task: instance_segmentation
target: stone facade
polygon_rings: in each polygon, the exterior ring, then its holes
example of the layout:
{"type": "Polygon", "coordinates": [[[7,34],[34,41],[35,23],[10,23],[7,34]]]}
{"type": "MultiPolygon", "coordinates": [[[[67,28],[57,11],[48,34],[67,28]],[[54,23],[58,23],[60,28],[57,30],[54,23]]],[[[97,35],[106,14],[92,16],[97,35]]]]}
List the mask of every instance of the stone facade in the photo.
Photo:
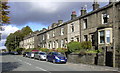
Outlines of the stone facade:
{"type": "MultiPolygon", "coordinates": [[[[99,4],[96,2],[94,2],[93,7],[93,11],[92,11],[88,13],[87,14],[87,10],[84,8],[82,8],[81,13],[81,15],[77,17],[75,10],[71,15],[71,20],[70,20],[66,22],[62,22],[62,20],[60,20],[56,23],[54,23],[46,29],[42,29],[37,35],[36,33],[37,40],[33,42],[37,42],[37,46],[33,46],[35,47],[38,47],[51,49],[62,48],[66,48],[66,43],[68,43],[72,41],[77,41],[81,42],[86,41],[91,41],[92,43],[93,49],[99,50],[97,49],[103,49],[103,53],[101,54],[97,54],[97,59],[98,57],[96,64],[103,65],[107,65],[106,61],[111,60],[111,62],[110,62],[111,64],[114,57],[113,57],[116,49],[120,48],[120,28],[120,1],[113,3],[111,2],[107,5],[101,8],[99,8],[99,4]],[[112,56],[108,58],[108,55],[112,56]]],[[[28,40],[24,39],[24,42],[25,48],[29,48],[30,46],[29,47],[30,42],[28,43],[25,42],[28,40]]]]}
{"type": "Polygon", "coordinates": [[[32,48],[37,48],[38,46],[38,42],[37,37],[38,39],[37,35],[38,31],[34,31],[36,32],[31,33],[22,39],[24,40],[19,43],[20,46],[18,47],[27,49],[32,48]]]}

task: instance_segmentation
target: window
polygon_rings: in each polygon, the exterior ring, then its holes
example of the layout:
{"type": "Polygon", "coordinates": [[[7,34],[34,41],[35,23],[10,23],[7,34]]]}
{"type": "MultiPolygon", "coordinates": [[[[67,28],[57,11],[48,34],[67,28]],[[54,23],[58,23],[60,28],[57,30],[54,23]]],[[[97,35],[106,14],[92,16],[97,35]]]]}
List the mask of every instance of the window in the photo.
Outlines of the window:
{"type": "Polygon", "coordinates": [[[74,24],[71,24],[71,31],[74,32],[74,24]]]}
{"type": "Polygon", "coordinates": [[[111,35],[112,31],[109,29],[110,30],[105,30],[99,31],[99,43],[104,43],[108,44],[112,42],[112,38],[111,35]]]}
{"type": "Polygon", "coordinates": [[[93,46],[95,45],[95,37],[92,33],[91,37],[91,41],[93,46]]]}
{"type": "Polygon", "coordinates": [[[83,29],[86,29],[87,27],[87,19],[84,19],[83,22],[83,29]]]}
{"type": "Polygon", "coordinates": [[[43,34],[43,40],[45,40],[45,36],[43,34]]]}
{"type": "Polygon", "coordinates": [[[64,28],[61,28],[61,35],[65,34],[64,33],[64,28]]]}
{"type": "Polygon", "coordinates": [[[102,24],[107,24],[108,23],[109,15],[104,13],[103,15],[102,13],[102,24]]]}
{"type": "Polygon", "coordinates": [[[48,32],[47,37],[49,40],[49,34],[48,32]]]}
{"type": "Polygon", "coordinates": [[[87,35],[84,35],[84,41],[88,41],[87,35]]]}
{"type": "Polygon", "coordinates": [[[58,40],[56,40],[56,48],[58,48],[58,40]]]}
{"type": "Polygon", "coordinates": [[[53,31],[53,38],[55,35],[55,31],[53,31]]]}
{"type": "Polygon", "coordinates": [[[79,43],[79,38],[78,37],[76,38],[79,43]]]}
{"type": "Polygon", "coordinates": [[[53,42],[53,48],[55,48],[55,42],[53,42]]]}
{"type": "Polygon", "coordinates": [[[74,40],[73,36],[71,39],[71,42],[75,41],[74,40]]]}
{"type": "Polygon", "coordinates": [[[63,48],[64,44],[62,39],[61,42],[61,48],[63,48]]]}
{"type": "Polygon", "coordinates": [[[105,34],[104,30],[99,32],[100,34],[100,43],[105,43],[105,34]]]}
{"type": "Polygon", "coordinates": [[[106,43],[110,43],[110,30],[107,30],[106,33],[106,43]]]}

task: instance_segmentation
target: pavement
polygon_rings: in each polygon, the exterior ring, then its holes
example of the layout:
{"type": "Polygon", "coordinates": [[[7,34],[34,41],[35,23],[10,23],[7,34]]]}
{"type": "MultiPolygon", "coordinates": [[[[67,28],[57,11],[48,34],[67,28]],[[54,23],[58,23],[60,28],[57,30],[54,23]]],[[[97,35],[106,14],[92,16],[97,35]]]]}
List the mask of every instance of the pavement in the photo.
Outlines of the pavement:
{"type": "Polygon", "coordinates": [[[78,72],[80,73],[81,70],[82,72],[83,73],[84,70],[85,72],[86,73],[86,71],[90,71],[88,72],[91,73],[89,72],[93,73],[93,71],[96,73],[96,71],[99,72],[103,71],[106,72],[111,73],[115,73],[119,70],[116,68],[104,66],[89,65],[85,64],[74,64],[70,63],[62,64],[54,64],[50,62],[42,61],[34,59],[27,58],[22,56],[23,55],[0,55],[0,59],[2,56],[2,63],[0,60],[0,65],[2,65],[2,68],[0,66],[0,70],[1,68],[3,73],[4,72],[6,72],[15,71],[13,72],[18,71],[29,71],[29,72],[33,71],[31,72],[36,71],[41,71],[49,73],[59,71],[59,72],[63,72],[64,73],[64,71],[69,72],[67,73],[74,72],[78,72]]]}

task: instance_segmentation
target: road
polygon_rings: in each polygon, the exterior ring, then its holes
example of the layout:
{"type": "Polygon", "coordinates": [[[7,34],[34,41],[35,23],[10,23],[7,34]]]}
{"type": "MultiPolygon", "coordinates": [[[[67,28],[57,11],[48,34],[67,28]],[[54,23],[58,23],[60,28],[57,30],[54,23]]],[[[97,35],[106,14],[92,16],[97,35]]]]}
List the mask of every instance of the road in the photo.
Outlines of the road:
{"type": "Polygon", "coordinates": [[[70,63],[62,64],[54,64],[50,62],[42,61],[37,60],[24,57],[23,57],[20,55],[3,55],[2,58],[2,70],[3,72],[10,71],[42,71],[50,73],[52,71],[111,71],[113,73],[112,71],[116,71],[118,69],[114,69],[110,67],[108,67],[97,66],[82,64],[74,64],[70,63]]]}

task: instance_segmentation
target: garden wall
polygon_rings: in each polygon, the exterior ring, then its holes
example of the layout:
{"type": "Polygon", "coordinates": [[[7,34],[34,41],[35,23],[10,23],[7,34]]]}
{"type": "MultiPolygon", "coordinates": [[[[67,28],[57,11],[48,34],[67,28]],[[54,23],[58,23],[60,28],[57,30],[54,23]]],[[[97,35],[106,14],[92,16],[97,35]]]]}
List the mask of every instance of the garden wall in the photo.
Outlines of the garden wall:
{"type": "Polygon", "coordinates": [[[87,54],[83,55],[77,54],[69,54],[68,57],[68,62],[73,63],[77,63],[90,64],[94,64],[95,60],[96,54],[87,54]]]}

